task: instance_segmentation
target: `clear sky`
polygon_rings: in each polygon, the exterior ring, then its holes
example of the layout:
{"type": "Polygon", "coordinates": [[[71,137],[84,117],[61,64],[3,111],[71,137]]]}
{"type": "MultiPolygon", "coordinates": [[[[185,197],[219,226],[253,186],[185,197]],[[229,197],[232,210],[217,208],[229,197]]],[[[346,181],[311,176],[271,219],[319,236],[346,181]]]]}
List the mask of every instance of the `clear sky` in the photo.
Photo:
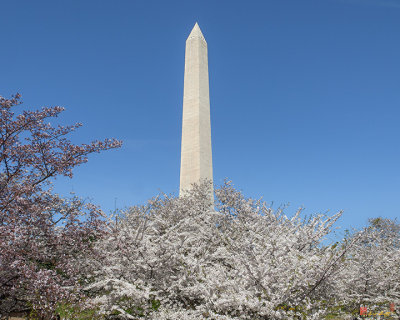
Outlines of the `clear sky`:
{"type": "Polygon", "coordinates": [[[400,217],[400,183],[400,0],[328,0],[190,1],[115,0],[37,1],[3,0],[1,6],[0,95],[7,97],[16,92],[22,93],[25,108],[60,105],[67,108],[61,119],[61,123],[83,122],[84,126],[71,137],[76,143],[116,136],[125,142],[121,149],[91,156],[89,162],[76,170],[73,180],[58,179],[56,190],[64,194],[72,191],[101,205],[105,211],[145,202],[160,191],[177,194],[179,185],[180,145],[185,40],[197,20],[208,43],[214,175],[215,184],[221,184],[226,176],[248,196],[261,197],[276,207],[290,202],[289,214],[302,205],[308,213],[345,210],[340,225],[344,228],[363,226],[369,217],[400,217]]]}

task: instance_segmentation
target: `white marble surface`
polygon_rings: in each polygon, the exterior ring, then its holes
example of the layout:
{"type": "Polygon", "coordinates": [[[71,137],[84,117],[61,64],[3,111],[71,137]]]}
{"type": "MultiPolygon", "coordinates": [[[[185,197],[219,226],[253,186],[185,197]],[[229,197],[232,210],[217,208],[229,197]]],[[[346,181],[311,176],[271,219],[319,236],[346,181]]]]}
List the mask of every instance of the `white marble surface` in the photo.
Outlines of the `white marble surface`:
{"type": "Polygon", "coordinates": [[[197,23],[196,23],[189,36],[186,41],[185,64],[184,87],[182,135],[181,154],[180,189],[180,196],[184,190],[188,190],[193,183],[198,183],[204,180],[213,181],[211,136],[210,111],[209,86],[208,63],[207,43],[197,23]]]}

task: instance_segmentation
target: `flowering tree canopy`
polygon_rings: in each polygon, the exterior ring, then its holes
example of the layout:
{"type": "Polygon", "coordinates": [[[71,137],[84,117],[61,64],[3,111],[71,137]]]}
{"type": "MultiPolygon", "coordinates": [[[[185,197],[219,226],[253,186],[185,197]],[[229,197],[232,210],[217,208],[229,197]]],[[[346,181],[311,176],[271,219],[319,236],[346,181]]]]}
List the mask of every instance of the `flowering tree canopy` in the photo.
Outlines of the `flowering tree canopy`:
{"type": "Polygon", "coordinates": [[[210,205],[207,185],[195,186],[190,193],[180,198],[163,195],[150,200],[147,205],[133,207],[123,213],[110,228],[108,236],[97,244],[99,250],[104,255],[90,264],[96,265],[93,276],[96,280],[87,287],[94,297],[91,302],[104,315],[125,319],[136,319],[139,315],[151,319],[295,319],[306,316],[311,319],[320,319],[328,307],[326,295],[327,280],[338,272],[349,246],[324,246],[320,243],[330,231],[333,224],[340,217],[341,213],[328,217],[316,215],[306,219],[301,218],[300,210],[290,219],[280,210],[274,211],[260,200],[247,199],[228,182],[217,190],[215,208],[210,205]]]}
{"type": "Polygon", "coordinates": [[[394,220],[379,218],[370,219],[368,227],[347,237],[343,242],[352,241],[354,244],[349,251],[343,264],[341,273],[332,279],[335,285],[332,290],[332,294],[336,295],[336,303],[348,311],[357,310],[361,304],[367,306],[369,310],[375,309],[377,310],[388,309],[390,302],[398,306],[400,302],[400,225],[394,220]]]}
{"type": "Polygon", "coordinates": [[[72,177],[72,169],[87,161],[88,154],[121,146],[121,142],[113,139],[102,141],[95,141],[89,144],[75,145],[66,136],[82,124],[54,127],[46,121],[57,116],[65,109],[59,107],[45,108],[35,111],[22,111],[16,114],[15,110],[21,102],[18,94],[11,99],[0,98],[0,276],[0,317],[6,316],[12,312],[36,310],[44,314],[51,312],[56,302],[77,295],[77,280],[82,271],[78,261],[90,251],[92,240],[105,229],[100,218],[102,212],[92,204],[85,204],[79,198],[64,199],[52,193],[49,187],[52,178],[61,175],[72,177]]]}

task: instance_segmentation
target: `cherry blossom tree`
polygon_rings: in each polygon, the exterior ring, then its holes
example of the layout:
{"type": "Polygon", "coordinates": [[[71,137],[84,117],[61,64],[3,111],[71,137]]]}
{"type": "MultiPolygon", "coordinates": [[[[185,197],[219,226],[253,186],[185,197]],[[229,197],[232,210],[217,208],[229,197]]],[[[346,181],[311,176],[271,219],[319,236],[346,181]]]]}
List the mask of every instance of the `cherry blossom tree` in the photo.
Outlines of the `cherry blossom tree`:
{"type": "Polygon", "coordinates": [[[399,271],[400,263],[400,224],[395,220],[381,218],[369,219],[369,226],[362,230],[348,236],[344,241],[352,241],[355,243],[348,252],[346,256],[341,273],[333,279],[335,286],[332,294],[336,293],[337,297],[337,304],[349,313],[351,312],[356,313],[361,305],[367,306],[369,310],[388,310],[390,302],[398,306],[400,305],[400,275],[399,271]]]}
{"type": "Polygon", "coordinates": [[[93,295],[90,305],[109,318],[134,319],[140,316],[150,319],[303,319],[321,319],[334,301],[329,300],[329,279],[340,272],[342,262],[351,245],[323,245],[322,242],[342,213],[327,217],[322,214],[304,218],[300,210],[292,217],[287,217],[281,209],[273,210],[260,200],[247,199],[228,182],[216,191],[215,207],[210,206],[208,186],[205,182],[179,198],[163,195],[150,200],[146,205],[132,207],[118,216],[115,223],[109,226],[109,233],[104,240],[97,242],[97,248],[104,254],[89,262],[94,266],[93,282],[85,288],[93,295]]]}
{"type": "Polygon", "coordinates": [[[80,283],[84,283],[85,266],[79,262],[92,251],[93,241],[101,236],[105,229],[101,210],[92,204],[84,202],[78,198],[64,199],[51,192],[51,181],[58,175],[71,177],[73,168],[87,161],[87,156],[92,153],[119,147],[122,142],[112,139],[101,141],[95,141],[89,144],[75,145],[67,138],[68,134],[81,126],[79,123],[71,126],[53,126],[47,121],[58,116],[64,109],[60,107],[43,108],[35,111],[23,110],[16,114],[17,109],[20,104],[20,94],[8,99],[0,97],[0,259],[0,318],[14,312],[34,312],[39,316],[49,318],[57,302],[79,297],[80,283]]]}

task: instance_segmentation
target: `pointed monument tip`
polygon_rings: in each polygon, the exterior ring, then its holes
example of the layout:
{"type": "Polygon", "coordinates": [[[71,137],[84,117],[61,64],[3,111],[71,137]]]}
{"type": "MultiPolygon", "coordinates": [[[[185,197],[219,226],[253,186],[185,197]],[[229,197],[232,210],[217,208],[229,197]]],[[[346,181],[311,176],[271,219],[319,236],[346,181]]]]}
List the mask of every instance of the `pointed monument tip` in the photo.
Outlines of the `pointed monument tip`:
{"type": "Polygon", "coordinates": [[[204,41],[205,39],[202,33],[198,24],[198,22],[196,22],[189,36],[188,35],[188,39],[197,38],[202,38],[204,41]]]}

